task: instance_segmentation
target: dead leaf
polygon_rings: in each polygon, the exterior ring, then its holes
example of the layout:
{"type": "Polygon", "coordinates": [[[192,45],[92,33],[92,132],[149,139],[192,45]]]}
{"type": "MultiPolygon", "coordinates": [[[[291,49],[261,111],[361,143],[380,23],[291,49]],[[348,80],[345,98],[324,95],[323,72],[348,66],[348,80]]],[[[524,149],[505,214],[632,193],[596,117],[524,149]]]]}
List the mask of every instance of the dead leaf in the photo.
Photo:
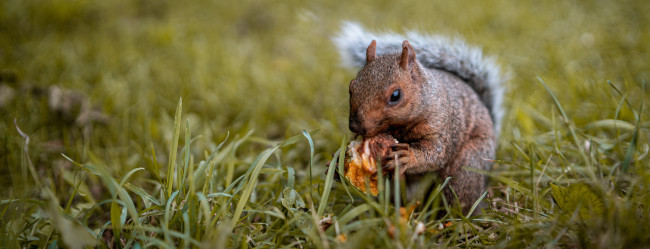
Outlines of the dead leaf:
{"type": "Polygon", "coordinates": [[[55,227],[61,234],[61,236],[65,245],[70,248],[83,248],[87,246],[95,246],[97,242],[96,238],[89,233],[85,228],[64,217],[58,201],[52,192],[45,190],[45,194],[48,199],[48,206],[46,211],[47,215],[51,217],[55,227]]]}

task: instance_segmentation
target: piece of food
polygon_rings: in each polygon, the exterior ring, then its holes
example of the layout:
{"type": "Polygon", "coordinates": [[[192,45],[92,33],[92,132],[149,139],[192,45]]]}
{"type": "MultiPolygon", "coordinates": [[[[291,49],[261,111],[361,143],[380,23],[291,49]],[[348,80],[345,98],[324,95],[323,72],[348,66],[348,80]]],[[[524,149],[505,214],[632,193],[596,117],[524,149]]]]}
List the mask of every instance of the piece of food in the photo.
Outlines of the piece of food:
{"type": "Polygon", "coordinates": [[[391,146],[397,144],[397,141],[391,136],[387,134],[380,134],[373,137],[351,141],[348,146],[346,163],[345,164],[345,176],[350,182],[354,186],[363,192],[369,193],[376,196],[378,192],[377,185],[377,159],[383,158],[389,155],[391,148],[391,146]],[[365,190],[368,185],[369,190],[365,190]]]}

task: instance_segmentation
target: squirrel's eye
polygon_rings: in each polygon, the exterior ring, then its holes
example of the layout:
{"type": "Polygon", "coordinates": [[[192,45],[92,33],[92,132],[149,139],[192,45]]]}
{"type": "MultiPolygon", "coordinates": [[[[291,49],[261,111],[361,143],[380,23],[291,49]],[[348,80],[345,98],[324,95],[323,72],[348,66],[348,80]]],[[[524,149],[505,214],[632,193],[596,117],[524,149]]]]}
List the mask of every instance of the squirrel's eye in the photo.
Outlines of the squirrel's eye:
{"type": "Polygon", "coordinates": [[[393,91],[390,97],[389,102],[391,104],[395,104],[399,101],[401,100],[401,96],[402,94],[400,89],[397,89],[393,91]]]}

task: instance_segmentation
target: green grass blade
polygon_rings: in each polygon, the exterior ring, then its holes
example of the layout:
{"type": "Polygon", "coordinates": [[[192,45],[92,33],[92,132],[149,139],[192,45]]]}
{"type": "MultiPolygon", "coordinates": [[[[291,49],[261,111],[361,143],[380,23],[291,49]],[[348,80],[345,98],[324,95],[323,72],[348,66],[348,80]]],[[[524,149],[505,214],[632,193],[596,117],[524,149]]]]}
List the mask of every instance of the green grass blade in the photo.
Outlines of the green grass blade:
{"type": "MultiPolygon", "coordinates": [[[[234,158],[235,152],[241,144],[242,144],[247,141],[251,136],[253,132],[253,130],[249,130],[241,139],[235,139],[235,142],[229,146],[231,148],[228,150],[231,158],[234,158]]],[[[226,177],[224,183],[224,187],[229,188],[232,186],[234,174],[234,166],[235,168],[234,160],[230,159],[232,160],[228,160],[227,164],[227,168],[226,177]]]]}
{"type": "Polygon", "coordinates": [[[203,194],[203,193],[198,192],[200,193],[196,193],[197,198],[198,198],[201,209],[204,216],[203,219],[204,227],[207,231],[208,227],[207,226],[210,222],[210,213],[211,215],[210,206],[208,200],[203,194]]]}
{"type": "Polygon", "coordinates": [[[602,119],[604,120],[599,120],[589,123],[583,127],[586,129],[597,129],[608,128],[613,129],[620,128],[629,131],[634,131],[635,127],[635,125],[628,122],[622,120],[612,119],[602,119]]]}
{"type": "MultiPolygon", "coordinates": [[[[638,143],[639,131],[641,127],[641,117],[642,117],[645,95],[642,95],[641,101],[637,118],[636,126],[634,130],[632,139],[628,148],[626,152],[625,157],[621,169],[623,172],[627,172],[628,169],[634,159],[638,143]]],[[[645,93],[645,81],[642,85],[643,89],[645,93]]]]}
{"type": "Polygon", "coordinates": [[[173,180],[174,172],[175,172],[176,158],[177,153],[179,136],[182,111],[182,98],[180,98],[178,103],[174,120],[174,132],[172,140],[170,151],[170,155],[168,165],[166,187],[166,197],[170,197],[172,193],[173,180]]]}
{"type": "Polygon", "coordinates": [[[208,194],[207,197],[211,198],[216,197],[227,197],[231,198],[234,196],[226,193],[210,193],[212,194],[208,194]]]}
{"type": "Polygon", "coordinates": [[[575,130],[563,108],[559,101],[550,89],[543,80],[539,77],[537,77],[552,98],[556,106],[560,112],[563,118],[565,124],[569,130],[574,142],[575,146],[577,146],[579,152],[588,168],[587,172],[592,179],[596,179],[596,175],[593,169],[591,160],[584,151],[582,143],[580,143],[575,130]]]}
{"type": "MultiPolygon", "coordinates": [[[[226,142],[228,140],[230,133],[228,132],[225,139],[219,144],[206,161],[206,165],[209,165],[208,170],[208,174],[202,190],[203,193],[207,193],[209,188],[214,186],[213,180],[214,166],[216,163],[213,161],[215,157],[222,147],[226,142]]],[[[200,171],[196,173],[201,173],[200,171]]]]}
{"type": "Polygon", "coordinates": [[[252,166],[252,171],[249,177],[248,183],[240,197],[239,201],[237,205],[230,224],[230,230],[232,231],[236,224],[239,220],[243,210],[252,192],[257,184],[259,174],[261,169],[265,163],[275,150],[276,150],[281,146],[279,145],[267,150],[261,154],[255,165],[252,166]]]}
{"type": "MultiPolygon", "coordinates": [[[[397,225],[398,224],[400,216],[401,193],[400,186],[400,180],[399,175],[400,177],[399,171],[400,167],[399,163],[396,163],[395,166],[393,174],[394,178],[393,179],[394,191],[393,196],[394,194],[394,204],[393,202],[395,212],[394,221],[397,225]]],[[[397,158],[394,159],[397,161],[397,158]]]]}
{"type": "Polygon", "coordinates": [[[184,231],[183,236],[182,238],[181,236],[182,242],[181,248],[189,248],[190,244],[191,243],[187,243],[191,240],[190,231],[191,229],[190,224],[190,220],[187,212],[184,212],[182,215],[184,227],[184,231]]]}
{"type": "Polygon", "coordinates": [[[314,145],[312,139],[310,135],[307,131],[303,130],[302,133],[303,136],[308,140],[310,147],[310,152],[309,171],[309,178],[310,186],[309,190],[310,196],[313,196],[312,190],[313,182],[312,178],[313,172],[312,174],[313,163],[314,149],[314,145]]]}
{"type": "Polygon", "coordinates": [[[142,198],[144,202],[144,200],[146,200],[151,202],[157,205],[161,205],[161,202],[157,199],[149,194],[143,189],[129,183],[125,183],[127,184],[124,184],[124,188],[136,194],[142,198]]]}
{"type": "MultiPolygon", "coordinates": [[[[608,79],[608,84],[622,97],[621,101],[625,103],[628,107],[629,109],[633,111],[634,115],[637,120],[639,119],[639,113],[638,113],[634,110],[633,106],[629,101],[627,97],[627,94],[622,93],[620,89],[609,80],[608,79]]],[[[617,108],[617,114],[619,109],[621,108],[617,108]]],[[[644,85],[643,88],[645,88],[644,85]]]]}
{"type": "Polygon", "coordinates": [[[179,178],[177,182],[179,183],[179,187],[178,187],[181,191],[181,193],[185,193],[187,191],[185,188],[186,182],[185,182],[188,177],[190,165],[190,154],[191,134],[189,120],[190,119],[186,120],[185,129],[185,145],[183,150],[184,154],[184,156],[183,154],[184,160],[183,167],[180,167],[181,170],[179,174],[176,174],[179,178]]]}
{"type": "Polygon", "coordinates": [[[428,210],[432,206],[435,199],[439,196],[442,191],[447,185],[451,179],[451,177],[447,177],[443,183],[438,185],[435,189],[431,194],[429,194],[428,198],[425,204],[422,209],[422,211],[426,213],[423,215],[419,215],[417,219],[415,220],[420,221],[426,220],[429,217],[430,213],[428,210]]]}
{"type": "Polygon", "coordinates": [[[166,242],[171,244],[171,232],[169,229],[170,221],[172,213],[171,206],[174,199],[179,193],[178,189],[170,195],[165,206],[164,215],[162,225],[162,231],[164,234],[165,240],[166,242]]]}
{"type": "MultiPolygon", "coordinates": [[[[64,211],[64,213],[68,213],[70,209],[70,207],[75,197],[79,191],[79,187],[83,182],[84,177],[85,179],[86,173],[87,172],[83,172],[83,173],[80,180],[75,184],[71,183],[71,184],[73,187],[73,192],[70,197],[67,203],[66,204],[64,211]]],[[[76,179],[76,177],[73,178],[76,179]]]]}
{"type": "Polygon", "coordinates": [[[470,218],[471,214],[473,214],[475,210],[483,199],[486,197],[488,192],[486,190],[479,199],[477,199],[468,213],[465,218],[468,219],[470,218]]]}
{"type": "Polygon", "coordinates": [[[110,214],[112,229],[115,237],[120,238],[120,236],[122,229],[122,224],[120,221],[120,210],[119,206],[116,201],[113,201],[111,205],[110,214]]]}
{"type": "Polygon", "coordinates": [[[133,219],[134,224],[140,224],[139,217],[139,215],[135,206],[130,196],[126,191],[124,188],[117,188],[117,193],[119,197],[124,203],[125,208],[126,208],[133,219]]]}
{"type": "MultiPolygon", "coordinates": [[[[338,173],[341,180],[340,182],[345,190],[347,194],[350,199],[350,202],[354,202],[354,198],[350,192],[349,188],[348,187],[349,182],[345,179],[345,159],[347,150],[347,135],[344,135],[343,139],[341,141],[341,145],[338,150],[338,153],[339,159],[337,163],[337,173],[338,173]]],[[[334,160],[331,161],[334,162],[334,160]]]]}
{"type": "MultiPolygon", "coordinates": [[[[324,211],[326,206],[327,206],[327,201],[329,197],[334,179],[333,178],[335,172],[335,168],[336,164],[334,163],[330,163],[329,167],[325,181],[323,192],[323,193],[320,200],[318,208],[317,213],[316,213],[318,217],[322,217],[324,211]]],[[[335,152],[335,156],[332,160],[332,161],[336,161],[337,157],[340,153],[338,150],[336,154],[335,152]]]]}
{"type": "Polygon", "coordinates": [[[368,211],[372,208],[369,204],[361,204],[350,210],[343,215],[341,217],[337,219],[340,224],[344,225],[346,224],[360,215],[368,211]]]}
{"type": "Polygon", "coordinates": [[[136,168],[130,171],[123,177],[118,186],[121,187],[124,185],[124,184],[128,179],[131,175],[138,171],[143,170],[145,169],[143,168],[136,168]]]}

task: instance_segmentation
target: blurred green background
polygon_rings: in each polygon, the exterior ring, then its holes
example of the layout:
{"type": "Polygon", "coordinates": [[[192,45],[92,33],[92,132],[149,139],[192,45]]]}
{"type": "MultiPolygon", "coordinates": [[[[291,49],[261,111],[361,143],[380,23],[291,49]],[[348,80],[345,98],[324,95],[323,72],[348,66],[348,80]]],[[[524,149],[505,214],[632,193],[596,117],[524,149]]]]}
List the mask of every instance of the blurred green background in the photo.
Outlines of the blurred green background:
{"type": "MultiPolygon", "coordinates": [[[[51,179],[50,185],[56,185],[59,174],[72,165],[61,157],[63,153],[80,162],[103,162],[119,176],[131,169],[150,164],[152,149],[156,152],[157,159],[164,164],[172,135],[173,115],[178,100],[182,97],[184,118],[190,119],[195,155],[211,150],[229,134],[232,138],[254,129],[254,136],[262,140],[277,140],[299,134],[303,130],[319,130],[314,136],[319,167],[337,147],[347,130],[347,84],[356,71],[340,68],[337,52],[330,39],[338,30],[343,20],[357,21],[373,31],[391,30],[401,32],[411,30],[462,37],[496,58],[512,75],[507,87],[506,105],[508,109],[500,142],[507,145],[512,139],[535,135],[552,129],[548,118],[554,111],[551,99],[537,78],[543,78],[577,125],[613,117],[621,97],[607,85],[607,79],[625,92],[630,103],[639,103],[650,91],[640,85],[649,78],[650,38],[650,1],[327,1],[181,1],[147,0],[124,1],[64,0],[3,0],[0,4],[0,179],[6,186],[1,192],[3,199],[35,193],[29,172],[23,166],[32,160],[39,178],[51,179]],[[30,138],[28,159],[24,152],[25,138],[18,133],[16,125],[30,138]]],[[[286,149],[283,160],[302,170],[306,168],[309,148],[301,145],[286,149]]],[[[253,144],[237,151],[244,156],[258,154],[261,146],[253,144]]],[[[499,155],[502,159],[510,157],[512,147],[502,146],[499,155]]],[[[634,119],[629,109],[623,108],[618,115],[623,119],[634,119]]]]}

